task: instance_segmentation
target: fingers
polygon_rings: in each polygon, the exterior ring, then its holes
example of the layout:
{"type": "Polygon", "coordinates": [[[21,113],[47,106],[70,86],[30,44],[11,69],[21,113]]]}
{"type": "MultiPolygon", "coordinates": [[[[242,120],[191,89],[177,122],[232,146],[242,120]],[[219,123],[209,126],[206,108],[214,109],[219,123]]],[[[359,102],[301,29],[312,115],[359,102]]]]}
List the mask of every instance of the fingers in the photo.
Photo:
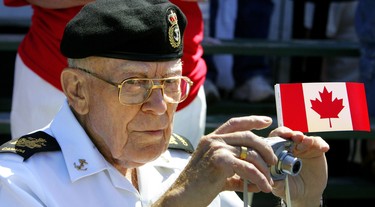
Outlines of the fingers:
{"type": "Polygon", "coordinates": [[[245,151],[245,155],[242,155],[243,159],[240,159],[241,153],[241,146],[232,146],[227,144],[219,139],[210,139],[210,137],[204,137],[196,151],[194,152],[188,166],[192,169],[185,175],[193,176],[196,181],[197,177],[192,175],[209,175],[207,178],[199,181],[200,185],[203,183],[217,183],[217,186],[221,186],[220,191],[226,190],[243,191],[243,185],[240,187],[241,179],[249,180],[253,185],[250,187],[252,191],[259,191],[270,192],[272,189],[272,180],[269,173],[266,162],[261,158],[265,155],[261,155],[253,150],[249,153],[249,149],[245,151]]]}
{"type": "MultiPolygon", "coordinates": [[[[284,127],[279,127],[270,133],[271,136],[278,136],[284,138],[293,140],[294,144],[292,151],[293,155],[301,159],[303,164],[301,171],[297,176],[290,176],[289,182],[290,190],[291,195],[292,199],[298,197],[305,197],[306,195],[301,193],[305,192],[309,189],[309,195],[320,195],[326,186],[327,176],[328,175],[327,170],[326,162],[324,154],[329,150],[329,146],[321,137],[313,136],[307,136],[300,132],[296,131],[292,131],[291,129],[284,127]],[[300,189],[307,189],[305,191],[300,189]]],[[[284,180],[280,181],[275,181],[274,186],[273,193],[277,196],[281,197],[285,197],[285,181],[284,180]]]]}
{"type": "MultiPolygon", "coordinates": [[[[218,128],[218,129],[208,136],[215,141],[219,140],[225,144],[231,152],[232,157],[229,162],[234,174],[227,177],[226,187],[232,190],[243,190],[243,180],[249,180],[248,189],[251,192],[259,192],[257,191],[270,192],[273,190],[276,195],[284,195],[284,181],[273,182],[270,173],[270,166],[275,165],[278,159],[273,151],[272,147],[262,138],[250,131],[253,130],[262,129],[271,125],[273,119],[263,116],[249,116],[247,117],[233,118],[218,128]]],[[[308,177],[324,177],[326,173],[326,169],[324,155],[329,149],[329,145],[320,137],[310,136],[306,136],[301,132],[292,130],[286,127],[278,127],[270,133],[270,135],[292,140],[294,142],[293,151],[294,156],[302,159],[303,166],[301,172],[296,176],[290,179],[292,186],[295,187],[291,189],[295,194],[300,192],[294,188],[303,188],[311,186],[317,183],[316,181],[304,180],[308,177]]],[[[320,186],[325,186],[323,182],[320,186]]]]}
{"type": "MultiPolygon", "coordinates": [[[[205,174],[216,175],[215,177],[222,175],[227,181],[222,190],[232,190],[241,191],[244,186],[238,186],[241,178],[248,180],[254,185],[249,185],[251,191],[259,191],[270,192],[272,189],[272,179],[268,168],[269,164],[264,159],[273,160],[274,153],[273,153],[272,148],[267,150],[265,154],[263,154],[252,148],[254,147],[261,148],[260,146],[252,146],[249,138],[249,142],[247,142],[249,147],[232,145],[224,142],[225,139],[234,139],[238,138],[239,134],[249,134],[249,132],[241,132],[239,133],[231,133],[228,137],[221,135],[219,139],[216,135],[214,138],[209,136],[202,139],[200,145],[194,153],[192,159],[195,163],[191,165],[198,168],[199,174],[205,174]],[[200,164],[198,163],[205,162],[205,159],[209,163],[200,164]],[[230,183],[228,179],[232,180],[230,183]]],[[[261,144],[266,146],[265,142],[261,144]]]]}
{"type": "Polygon", "coordinates": [[[275,181],[273,187],[272,193],[277,196],[280,197],[285,197],[285,180],[278,180],[280,181],[275,181]]]}
{"type": "MultiPolygon", "coordinates": [[[[243,179],[238,176],[234,176],[234,177],[228,179],[228,184],[229,182],[230,187],[227,188],[228,190],[233,191],[238,191],[239,189],[243,189],[244,181],[243,179]]],[[[257,185],[249,181],[248,180],[247,185],[248,192],[259,192],[261,191],[257,185]]]]}
{"type": "Polygon", "coordinates": [[[273,181],[272,180],[269,172],[269,168],[267,164],[258,153],[254,150],[242,146],[238,148],[239,153],[238,158],[240,159],[239,164],[235,166],[234,171],[243,179],[248,180],[254,184],[250,186],[250,190],[254,191],[254,186],[253,185],[256,185],[258,190],[265,192],[270,192],[272,188],[273,181]]]}
{"type": "Polygon", "coordinates": [[[243,131],[257,129],[257,130],[266,128],[272,124],[272,118],[265,116],[245,116],[247,117],[242,117],[232,118],[219,127],[218,129],[213,132],[216,134],[221,134],[234,132],[239,131],[243,131]]]}
{"type": "Polygon", "coordinates": [[[293,154],[302,158],[312,158],[316,157],[321,156],[329,150],[329,146],[327,142],[320,137],[314,136],[305,136],[301,141],[301,142],[296,143],[295,146],[293,150],[293,154]]]}
{"type": "Polygon", "coordinates": [[[248,153],[248,148],[244,146],[241,146],[240,149],[240,153],[239,158],[242,160],[246,160],[248,153]]]}
{"type": "Polygon", "coordinates": [[[251,153],[245,160],[238,159],[234,162],[233,169],[236,174],[237,175],[243,180],[248,180],[248,181],[253,184],[249,186],[251,191],[257,190],[255,191],[271,192],[272,188],[273,182],[270,176],[267,165],[256,152],[252,150],[248,152],[251,153]]]}
{"type": "MultiPolygon", "coordinates": [[[[249,190],[254,191],[259,191],[270,192],[272,189],[272,179],[269,172],[269,166],[277,164],[277,158],[274,154],[272,148],[260,137],[250,131],[253,129],[261,129],[267,127],[272,123],[272,119],[270,117],[260,116],[250,116],[246,117],[234,118],[224,124],[218,129],[206,137],[215,141],[223,141],[232,152],[233,158],[232,156],[231,166],[225,166],[232,168],[234,173],[244,179],[248,180],[253,184],[249,185],[249,190]],[[247,147],[248,150],[244,152],[243,147],[247,147]]],[[[235,189],[238,190],[242,190],[242,187],[235,189]]],[[[211,142],[210,147],[213,147],[211,142]]]]}
{"type": "Polygon", "coordinates": [[[298,156],[305,158],[309,158],[316,157],[321,155],[329,150],[329,146],[327,142],[324,141],[321,137],[313,136],[307,136],[305,135],[301,132],[297,131],[293,131],[290,129],[286,127],[279,127],[271,132],[269,136],[278,136],[284,138],[293,140],[294,144],[293,155],[298,156]]]}
{"type": "Polygon", "coordinates": [[[242,117],[232,118],[217,129],[212,134],[216,135],[217,138],[221,139],[228,144],[234,146],[245,146],[251,148],[256,151],[260,153],[265,161],[269,164],[273,164],[277,162],[277,157],[272,155],[272,148],[265,143],[262,138],[254,134],[249,130],[257,129],[257,130],[265,128],[272,124],[272,118],[265,116],[248,116],[242,117]]]}
{"type": "Polygon", "coordinates": [[[291,139],[295,142],[298,143],[302,141],[302,140],[305,136],[302,132],[298,131],[294,131],[286,127],[279,127],[270,132],[269,136],[271,137],[276,136],[284,138],[291,139]]]}
{"type": "Polygon", "coordinates": [[[217,135],[217,137],[224,141],[227,144],[233,146],[239,146],[237,147],[243,146],[253,150],[257,152],[268,165],[272,165],[276,163],[277,162],[277,158],[274,154],[271,146],[269,146],[265,140],[261,137],[257,136],[257,135],[250,131],[239,131],[241,132],[237,132],[223,135],[217,135]]]}
{"type": "Polygon", "coordinates": [[[269,174],[268,167],[268,165],[259,154],[255,151],[251,149],[247,149],[249,148],[243,146],[239,147],[239,159],[245,161],[245,166],[246,164],[246,163],[250,163],[256,167],[258,169],[264,174],[266,175],[269,174]]]}

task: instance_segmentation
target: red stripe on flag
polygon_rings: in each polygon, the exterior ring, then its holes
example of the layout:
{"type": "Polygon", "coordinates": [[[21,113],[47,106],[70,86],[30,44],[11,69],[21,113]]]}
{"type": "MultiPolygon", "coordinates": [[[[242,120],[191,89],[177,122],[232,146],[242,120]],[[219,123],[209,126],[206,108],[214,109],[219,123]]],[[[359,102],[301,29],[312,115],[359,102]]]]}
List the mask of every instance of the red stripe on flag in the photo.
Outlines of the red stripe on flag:
{"type": "Polygon", "coordinates": [[[304,99],[302,84],[280,84],[280,91],[282,111],[283,120],[284,126],[288,127],[294,130],[305,132],[308,132],[307,118],[306,115],[304,99]]]}
{"type": "Polygon", "coordinates": [[[368,115],[366,95],[365,92],[364,85],[359,83],[346,83],[349,104],[350,106],[351,119],[352,119],[353,130],[366,131],[370,131],[370,124],[368,115]]]}

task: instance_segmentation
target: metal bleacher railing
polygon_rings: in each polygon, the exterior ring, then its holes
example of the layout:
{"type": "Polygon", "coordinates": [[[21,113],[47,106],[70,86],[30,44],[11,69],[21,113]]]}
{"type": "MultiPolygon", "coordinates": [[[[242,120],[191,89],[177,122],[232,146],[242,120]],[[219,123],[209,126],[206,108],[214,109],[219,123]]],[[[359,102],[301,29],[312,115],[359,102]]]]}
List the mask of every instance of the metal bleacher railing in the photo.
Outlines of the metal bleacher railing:
{"type": "MultiPolygon", "coordinates": [[[[286,57],[297,56],[310,57],[314,56],[327,57],[343,56],[359,57],[359,44],[351,42],[344,42],[328,40],[298,40],[278,41],[237,39],[235,40],[224,40],[219,44],[207,44],[203,43],[205,54],[226,54],[249,55],[263,55],[279,57],[286,57]]],[[[275,107],[273,103],[265,104],[251,104],[228,101],[223,101],[208,106],[206,134],[211,131],[230,117],[243,115],[258,114],[269,115],[275,117],[275,107]]],[[[329,180],[327,188],[325,192],[325,197],[336,199],[375,199],[375,183],[371,182],[362,178],[346,177],[344,178],[334,178],[329,180]]],[[[11,99],[10,97],[0,97],[0,134],[10,134],[9,114],[11,99]]],[[[23,34],[5,34],[0,36],[0,52],[16,52],[18,46],[23,37],[23,34]]],[[[327,133],[318,133],[316,134],[327,139],[349,139],[353,138],[368,139],[375,137],[373,133],[361,132],[332,132],[327,133]]],[[[257,131],[260,135],[266,136],[269,131],[265,130],[257,131]]],[[[281,68],[277,68],[276,73],[288,73],[281,68]]],[[[274,125],[277,125],[275,120],[274,125]]]]}
{"type": "MultiPolygon", "coordinates": [[[[360,57],[359,43],[331,40],[316,40],[306,39],[296,40],[278,41],[246,39],[236,39],[234,40],[222,40],[220,44],[209,44],[203,43],[204,50],[206,55],[221,54],[250,55],[261,55],[279,57],[360,57]]],[[[274,118],[273,126],[266,130],[255,131],[258,135],[265,136],[277,125],[276,118],[276,106],[272,103],[251,104],[245,103],[241,103],[225,100],[220,102],[208,105],[207,111],[206,133],[210,132],[230,117],[255,114],[268,115],[274,118]]],[[[330,177],[324,195],[325,198],[333,200],[375,200],[375,183],[371,180],[361,177],[343,176],[345,177],[330,177]]],[[[333,139],[337,140],[344,139],[370,139],[375,138],[375,134],[373,131],[369,132],[347,131],[349,132],[335,132],[309,133],[313,135],[321,136],[325,139],[333,139]]],[[[291,71],[286,70],[282,67],[276,66],[274,77],[280,77],[280,74],[286,74],[290,75],[291,71]]],[[[270,199],[269,195],[254,195],[255,197],[269,196],[261,199],[270,199]]],[[[321,70],[316,67],[318,74],[321,70]]],[[[375,129],[374,124],[371,129],[375,129]]],[[[352,206],[347,202],[348,206],[352,206]]],[[[336,206],[335,204],[330,206],[336,206]]]]}

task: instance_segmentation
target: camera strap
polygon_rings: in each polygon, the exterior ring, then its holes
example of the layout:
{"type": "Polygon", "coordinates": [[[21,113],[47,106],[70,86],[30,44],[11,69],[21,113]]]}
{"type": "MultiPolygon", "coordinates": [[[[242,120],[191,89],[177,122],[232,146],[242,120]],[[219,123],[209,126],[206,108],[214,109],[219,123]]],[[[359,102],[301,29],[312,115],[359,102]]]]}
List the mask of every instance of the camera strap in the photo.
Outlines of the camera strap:
{"type": "Polygon", "coordinates": [[[243,193],[243,197],[244,207],[249,207],[249,195],[250,193],[248,191],[248,187],[247,189],[248,185],[248,182],[245,178],[244,180],[243,193]]]}
{"type": "MultiPolygon", "coordinates": [[[[250,194],[248,191],[248,182],[245,178],[244,180],[243,193],[243,197],[244,207],[251,207],[251,205],[249,205],[249,199],[250,195],[248,194],[252,195],[251,191],[250,194]]],[[[286,203],[288,207],[292,207],[290,194],[289,181],[288,179],[289,175],[287,175],[285,179],[285,187],[286,199],[286,203]]],[[[282,203],[286,204],[283,202],[282,202],[282,203]]]]}
{"type": "Polygon", "coordinates": [[[288,207],[292,207],[290,194],[289,183],[289,175],[287,175],[285,179],[285,188],[286,198],[286,202],[288,207]]]}

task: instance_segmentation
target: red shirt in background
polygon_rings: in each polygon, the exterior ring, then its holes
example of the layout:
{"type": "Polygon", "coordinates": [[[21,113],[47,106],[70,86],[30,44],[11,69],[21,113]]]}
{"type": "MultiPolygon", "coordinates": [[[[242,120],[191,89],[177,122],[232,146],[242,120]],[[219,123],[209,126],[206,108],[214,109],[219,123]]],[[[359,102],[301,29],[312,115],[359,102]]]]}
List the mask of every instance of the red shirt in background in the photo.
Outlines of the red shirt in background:
{"type": "MultiPolygon", "coordinates": [[[[60,52],[60,44],[66,24],[79,12],[82,6],[75,7],[64,9],[48,9],[32,5],[33,11],[31,26],[28,32],[18,48],[18,53],[25,64],[28,67],[42,78],[61,91],[60,75],[62,71],[67,65],[67,60],[60,52]]],[[[199,6],[197,2],[184,2],[180,0],[171,0],[171,2],[179,6],[186,16],[188,21],[188,25],[185,31],[184,38],[184,53],[182,58],[183,64],[183,75],[188,77],[194,82],[189,97],[183,102],[179,104],[177,110],[180,110],[192,102],[197,95],[199,88],[203,85],[207,70],[205,62],[202,58],[203,53],[203,49],[200,44],[203,39],[203,18],[199,6]]],[[[4,0],[5,6],[21,6],[30,5],[26,0],[4,0]]]]}
{"type": "Polygon", "coordinates": [[[186,27],[183,39],[184,43],[183,55],[182,59],[183,65],[183,70],[182,74],[190,78],[194,83],[192,87],[188,98],[184,102],[180,103],[177,109],[178,110],[183,108],[193,101],[196,96],[197,96],[199,89],[204,83],[207,71],[207,67],[205,62],[202,57],[203,53],[203,49],[201,45],[204,36],[203,32],[204,30],[204,26],[203,19],[201,11],[197,2],[191,2],[179,0],[169,0],[173,3],[179,7],[184,13],[187,19],[187,27],[186,27]]]}

